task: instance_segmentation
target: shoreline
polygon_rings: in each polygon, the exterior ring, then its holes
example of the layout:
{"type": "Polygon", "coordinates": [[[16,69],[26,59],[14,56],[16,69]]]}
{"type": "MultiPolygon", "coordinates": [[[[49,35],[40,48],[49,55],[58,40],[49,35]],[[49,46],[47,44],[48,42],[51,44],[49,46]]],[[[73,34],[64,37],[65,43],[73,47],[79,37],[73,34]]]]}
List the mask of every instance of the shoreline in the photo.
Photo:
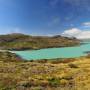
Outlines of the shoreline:
{"type": "Polygon", "coordinates": [[[77,45],[69,46],[65,46],[53,47],[48,47],[44,48],[32,49],[19,49],[21,50],[15,49],[7,49],[5,50],[1,49],[1,51],[27,51],[40,50],[47,49],[60,48],[71,48],[69,47],[73,48],[71,47],[77,47],[81,45],[82,45],[84,44],[81,44],[77,45]]]}

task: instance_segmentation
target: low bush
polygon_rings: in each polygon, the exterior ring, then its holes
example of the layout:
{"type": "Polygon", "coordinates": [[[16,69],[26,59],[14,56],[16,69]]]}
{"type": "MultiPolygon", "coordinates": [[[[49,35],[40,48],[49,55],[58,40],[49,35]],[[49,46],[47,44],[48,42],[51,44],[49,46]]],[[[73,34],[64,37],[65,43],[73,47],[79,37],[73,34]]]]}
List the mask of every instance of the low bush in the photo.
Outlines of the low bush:
{"type": "Polygon", "coordinates": [[[70,68],[77,68],[79,67],[75,64],[72,63],[68,64],[70,68]]]}

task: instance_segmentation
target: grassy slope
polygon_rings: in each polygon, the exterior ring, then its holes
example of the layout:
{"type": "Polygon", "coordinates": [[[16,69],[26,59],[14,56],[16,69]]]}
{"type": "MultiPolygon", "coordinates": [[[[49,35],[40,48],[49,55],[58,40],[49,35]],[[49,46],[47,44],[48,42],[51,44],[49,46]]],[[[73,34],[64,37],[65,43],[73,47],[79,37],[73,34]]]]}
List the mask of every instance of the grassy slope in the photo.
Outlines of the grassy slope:
{"type": "Polygon", "coordinates": [[[4,52],[0,53],[0,90],[89,90],[90,88],[90,57],[84,57],[73,59],[68,59],[60,61],[60,59],[56,60],[52,60],[34,61],[29,62],[25,61],[21,61],[21,59],[13,54],[7,52],[4,52]],[[18,59],[18,63],[17,61],[18,59]]]}
{"type": "Polygon", "coordinates": [[[79,42],[80,41],[74,38],[70,38],[59,36],[49,37],[45,37],[41,36],[43,37],[39,36],[31,36],[20,34],[10,34],[8,35],[0,35],[0,49],[6,49],[15,50],[19,50],[34,49],[39,49],[44,48],[57,47],[72,46],[80,44],[79,42]]]}

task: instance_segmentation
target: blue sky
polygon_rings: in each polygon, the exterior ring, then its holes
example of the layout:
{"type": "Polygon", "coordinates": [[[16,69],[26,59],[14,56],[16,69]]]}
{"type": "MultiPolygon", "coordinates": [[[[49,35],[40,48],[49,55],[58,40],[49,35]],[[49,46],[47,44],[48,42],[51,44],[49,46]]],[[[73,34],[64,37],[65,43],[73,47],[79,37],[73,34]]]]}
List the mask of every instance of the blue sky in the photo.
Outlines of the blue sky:
{"type": "Polygon", "coordinates": [[[53,35],[63,33],[68,30],[74,30],[75,32],[75,29],[82,31],[88,30],[89,32],[90,28],[90,0],[0,0],[0,34],[13,33],[25,33],[35,35],[53,35]]]}

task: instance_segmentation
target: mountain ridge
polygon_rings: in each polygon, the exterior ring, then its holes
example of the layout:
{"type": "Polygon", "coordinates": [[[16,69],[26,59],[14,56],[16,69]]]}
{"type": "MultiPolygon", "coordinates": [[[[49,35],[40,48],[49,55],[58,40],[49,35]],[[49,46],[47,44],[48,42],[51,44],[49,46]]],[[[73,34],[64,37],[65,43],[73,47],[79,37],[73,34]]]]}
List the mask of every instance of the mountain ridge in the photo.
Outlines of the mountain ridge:
{"type": "Polygon", "coordinates": [[[64,37],[59,35],[51,36],[34,36],[18,33],[19,34],[16,33],[12,33],[14,34],[0,35],[0,49],[13,50],[30,50],[28,49],[32,50],[30,49],[36,49],[49,48],[60,47],[64,47],[78,45],[80,44],[80,41],[78,39],[74,38],[64,37]]]}

